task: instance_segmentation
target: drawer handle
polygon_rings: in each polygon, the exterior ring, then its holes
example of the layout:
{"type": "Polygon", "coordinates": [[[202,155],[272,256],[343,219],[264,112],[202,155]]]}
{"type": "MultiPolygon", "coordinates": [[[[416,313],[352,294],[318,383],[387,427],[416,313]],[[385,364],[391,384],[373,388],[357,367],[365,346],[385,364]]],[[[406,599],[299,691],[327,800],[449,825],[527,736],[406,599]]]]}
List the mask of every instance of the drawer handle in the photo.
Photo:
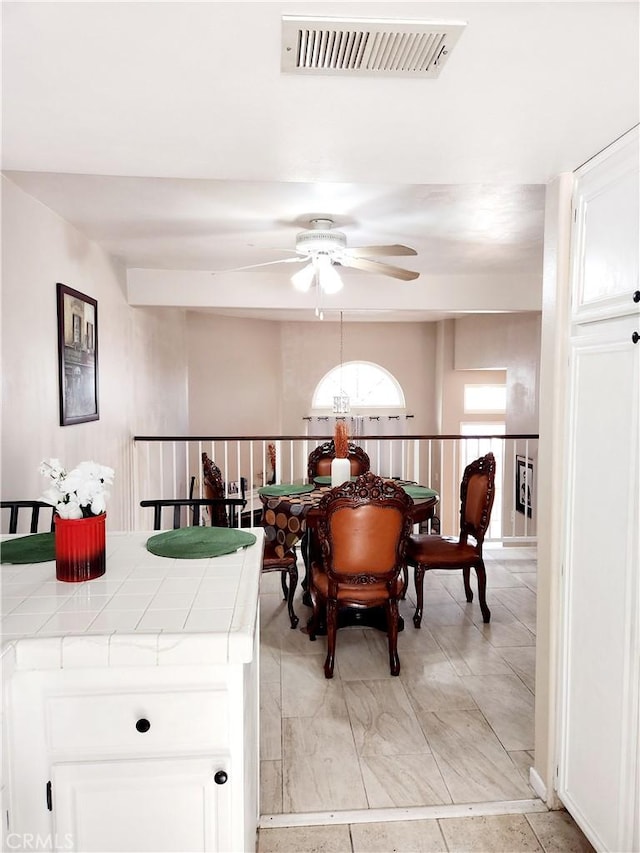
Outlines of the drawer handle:
{"type": "Polygon", "coordinates": [[[148,732],[151,726],[150,722],[144,718],[140,718],[136,723],[136,730],[141,733],[145,733],[148,732]]]}
{"type": "Polygon", "coordinates": [[[224,771],[217,771],[214,776],[214,780],[216,784],[221,785],[226,783],[228,779],[228,774],[224,771]]]}
{"type": "Polygon", "coordinates": [[[632,335],[632,341],[635,345],[636,344],[640,341],[640,334],[636,331],[634,331],[632,335]]]}

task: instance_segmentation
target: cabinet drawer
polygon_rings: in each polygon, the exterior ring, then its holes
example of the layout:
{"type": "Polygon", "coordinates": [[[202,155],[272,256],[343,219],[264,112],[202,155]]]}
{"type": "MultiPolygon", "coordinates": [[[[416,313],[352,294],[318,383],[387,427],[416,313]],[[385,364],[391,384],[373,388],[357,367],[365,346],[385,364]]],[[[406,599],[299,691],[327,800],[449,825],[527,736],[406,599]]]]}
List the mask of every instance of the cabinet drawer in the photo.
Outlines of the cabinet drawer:
{"type": "Polygon", "coordinates": [[[173,753],[177,750],[201,750],[226,746],[229,736],[229,720],[228,695],[226,690],[186,690],[179,691],[53,696],[48,697],[45,704],[45,716],[48,746],[52,751],[77,754],[93,754],[103,751],[124,751],[135,754],[162,754],[173,753]]]}

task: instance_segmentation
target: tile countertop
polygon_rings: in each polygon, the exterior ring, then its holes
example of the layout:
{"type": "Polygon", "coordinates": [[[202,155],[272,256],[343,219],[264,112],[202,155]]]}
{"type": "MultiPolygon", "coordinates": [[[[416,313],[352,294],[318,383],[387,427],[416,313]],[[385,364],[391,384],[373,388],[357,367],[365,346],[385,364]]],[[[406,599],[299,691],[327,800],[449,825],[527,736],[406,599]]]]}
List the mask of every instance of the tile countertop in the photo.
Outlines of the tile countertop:
{"type": "Polygon", "coordinates": [[[2,659],[12,669],[59,669],[83,667],[144,666],[240,663],[251,660],[253,653],[264,535],[262,528],[251,528],[257,543],[228,555],[205,559],[175,559],[156,556],[147,551],[144,543],[155,532],[107,533],[107,565],[103,577],[77,584],[56,581],[54,561],[23,565],[0,565],[2,609],[2,659]]]}

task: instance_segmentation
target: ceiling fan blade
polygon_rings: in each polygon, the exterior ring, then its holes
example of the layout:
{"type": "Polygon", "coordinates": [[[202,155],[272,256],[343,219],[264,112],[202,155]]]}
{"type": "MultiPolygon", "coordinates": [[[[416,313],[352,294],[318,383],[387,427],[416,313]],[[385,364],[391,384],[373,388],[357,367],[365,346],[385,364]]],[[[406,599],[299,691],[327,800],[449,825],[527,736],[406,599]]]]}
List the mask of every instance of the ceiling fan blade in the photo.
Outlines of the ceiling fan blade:
{"type": "Polygon", "coordinates": [[[296,256],[296,257],[281,259],[272,261],[238,267],[229,269],[212,271],[212,274],[214,274],[241,271],[271,265],[287,263],[300,263],[308,260],[308,256],[296,256]]]}
{"type": "Polygon", "coordinates": [[[359,246],[344,250],[348,255],[363,256],[414,256],[418,254],[415,249],[399,244],[391,245],[359,246]]]}
{"type": "Polygon", "coordinates": [[[414,271],[408,270],[363,258],[342,255],[339,262],[344,266],[360,269],[369,272],[377,273],[393,277],[401,280],[408,281],[413,280],[419,277],[419,273],[414,271]]]}

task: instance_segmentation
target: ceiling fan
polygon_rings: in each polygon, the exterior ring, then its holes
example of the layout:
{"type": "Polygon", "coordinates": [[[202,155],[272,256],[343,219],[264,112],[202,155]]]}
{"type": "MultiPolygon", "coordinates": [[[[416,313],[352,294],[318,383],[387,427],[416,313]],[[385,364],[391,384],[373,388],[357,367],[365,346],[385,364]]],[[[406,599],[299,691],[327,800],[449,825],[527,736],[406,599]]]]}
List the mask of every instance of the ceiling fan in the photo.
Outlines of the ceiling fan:
{"type": "Polygon", "coordinates": [[[346,234],[333,228],[333,220],[324,218],[310,219],[310,228],[298,233],[296,237],[295,256],[272,261],[235,268],[236,271],[284,263],[308,263],[292,277],[292,282],[298,290],[308,291],[314,283],[324,293],[334,293],[341,289],[342,282],[335,266],[349,267],[388,276],[405,281],[417,279],[420,273],[375,260],[373,258],[391,256],[409,256],[418,254],[414,249],[400,244],[369,246],[348,248],[346,234]]]}

